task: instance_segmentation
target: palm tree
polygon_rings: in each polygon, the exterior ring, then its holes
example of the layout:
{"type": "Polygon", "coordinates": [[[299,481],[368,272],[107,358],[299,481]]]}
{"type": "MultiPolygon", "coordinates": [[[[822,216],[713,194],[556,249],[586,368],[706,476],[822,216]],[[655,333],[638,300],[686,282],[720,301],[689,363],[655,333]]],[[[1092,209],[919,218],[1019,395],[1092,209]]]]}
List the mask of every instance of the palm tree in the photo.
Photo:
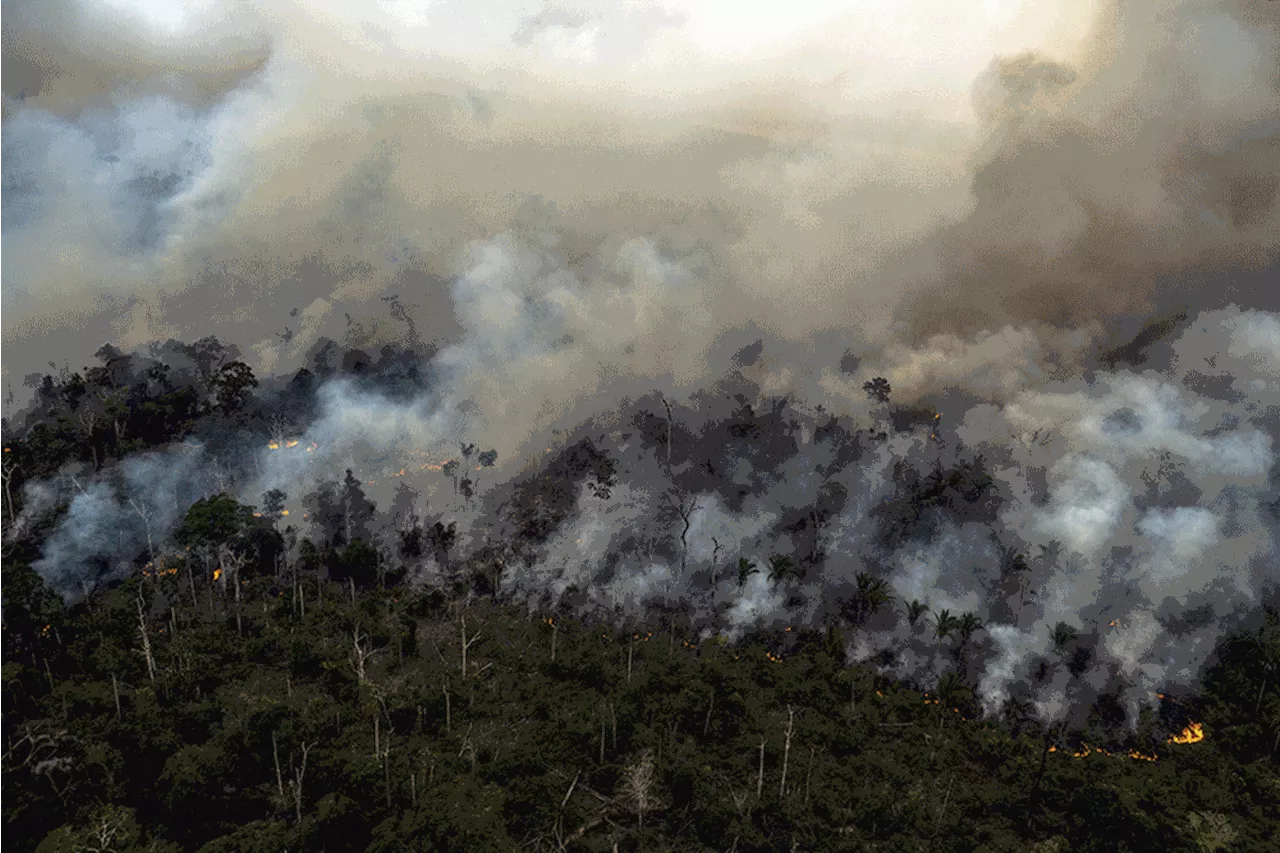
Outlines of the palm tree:
{"type": "Polygon", "coordinates": [[[1078,632],[1065,622],[1058,622],[1054,629],[1052,637],[1054,652],[1061,660],[1065,659],[1068,647],[1078,638],[1078,632]]]}
{"type": "Polygon", "coordinates": [[[939,703],[939,725],[944,721],[952,710],[967,702],[971,697],[971,691],[961,676],[953,671],[948,671],[942,675],[935,689],[935,695],[939,703]]]}
{"type": "Polygon", "coordinates": [[[847,607],[851,622],[855,625],[860,625],[890,600],[890,596],[887,583],[883,579],[875,577],[866,572],[859,572],[855,577],[857,588],[847,607]]]}
{"type": "Polygon", "coordinates": [[[935,638],[942,640],[947,639],[959,627],[959,620],[946,609],[942,609],[934,616],[935,626],[935,638]]]}
{"type": "Polygon", "coordinates": [[[958,628],[959,620],[946,609],[942,609],[934,616],[935,628],[934,635],[938,642],[940,651],[945,640],[949,638],[953,632],[958,628]]]}
{"type": "Polygon", "coordinates": [[[791,557],[780,554],[773,554],[769,560],[769,580],[775,584],[785,581],[788,576],[794,575],[799,577],[799,571],[791,557]]]}
{"type": "Polygon", "coordinates": [[[906,604],[907,617],[910,625],[914,627],[922,616],[928,611],[927,605],[915,599],[906,604]]]}
{"type": "Polygon", "coordinates": [[[759,573],[755,562],[745,557],[740,557],[737,564],[738,573],[737,577],[738,587],[740,588],[744,586],[750,576],[759,573]]]}
{"type": "Polygon", "coordinates": [[[966,651],[974,633],[984,627],[980,619],[973,612],[964,612],[956,625],[960,640],[957,654],[962,673],[967,670],[967,664],[966,651]]]}

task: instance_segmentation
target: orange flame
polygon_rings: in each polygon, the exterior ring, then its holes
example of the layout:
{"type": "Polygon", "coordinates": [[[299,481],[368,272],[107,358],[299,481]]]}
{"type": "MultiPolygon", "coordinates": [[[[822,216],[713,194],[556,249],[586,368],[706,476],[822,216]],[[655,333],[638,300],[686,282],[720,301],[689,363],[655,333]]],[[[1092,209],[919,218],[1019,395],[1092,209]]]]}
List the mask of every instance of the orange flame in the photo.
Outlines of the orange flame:
{"type": "Polygon", "coordinates": [[[213,580],[218,581],[222,573],[222,568],[215,568],[213,574],[213,580]]]}
{"type": "Polygon", "coordinates": [[[287,448],[291,448],[299,444],[299,440],[290,440],[285,445],[287,448]]]}
{"type": "Polygon", "coordinates": [[[1171,743],[1182,744],[1188,744],[1202,741],[1205,737],[1202,724],[1198,723],[1192,722],[1177,735],[1171,736],[1167,741],[1171,743]]]}

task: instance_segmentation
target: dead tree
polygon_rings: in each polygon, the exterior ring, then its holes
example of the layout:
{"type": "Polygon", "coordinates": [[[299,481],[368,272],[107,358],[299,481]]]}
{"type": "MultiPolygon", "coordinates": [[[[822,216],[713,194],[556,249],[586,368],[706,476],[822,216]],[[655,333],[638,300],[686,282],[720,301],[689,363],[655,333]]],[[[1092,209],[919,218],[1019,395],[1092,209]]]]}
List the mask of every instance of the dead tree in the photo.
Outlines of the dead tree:
{"type": "Polygon", "coordinates": [[[645,750],[638,760],[624,770],[623,791],[638,815],[638,830],[643,831],[644,815],[652,804],[655,777],[653,760],[649,752],[645,750]]]}
{"type": "Polygon", "coordinates": [[[277,784],[278,794],[283,802],[285,797],[284,786],[282,774],[279,761],[276,733],[273,731],[271,735],[273,752],[273,760],[277,784]]]}
{"type": "Polygon", "coordinates": [[[240,572],[247,561],[247,555],[239,551],[235,551],[224,545],[219,552],[219,561],[222,571],[221,576],[225,583],[230,583],[234,588],[235,614],[238,634],[243,635],[241,607],[241,585],[240,572]]]}
{"type": "Polygon", "coordinates": [[[144,510],[134,498],[129,498],[128,502],[133,509],[135,513],[143,522],[148,545],[148,559],[149,563],[154,563],[155,557],[151,527],[151,517],[153,514],[151,507],[144,510]]]}
{"type": "Polygon", "coordinates": [[[766,740],[763,736],[759,746],[759,765],[756,789],[756,797],[757,801],[761,798],[762,794],[764,770],[764,759],[766,740]]]}
{"type": "Polygon", "coordinates": [[[20,469],[19,465],[6,458],[0,468],[2,472],[5,501],[8,511],[11,525],[16,521],[16,517],[11,492],[11,483],[15,475],[20,469]]]}
{"type": "Polygon", "coordinates": [[[788,768],[789,754],[794,727],[794,708],[789,704],[787,707],[788,717],[785,733],[784,748],[784,758],[782,766],[779,794],[780,800],[785,797],[786,791],[786,780],[788,768]]]}
{"type": "Polygon", "coordinates": [[[294,777],[289,783],[295,806],[296,821],[301,824],[302,816],[303,788],[308,752],[316,745],[316,741],[309,744],[304,742],[301,747],[301,764],[292,765],[294,777]]]}
{"type": "Polygon", "coordinates": [[[559,626],[555,622],[554,617],[550,617],[544,620],[552,629],[550,652],[550,659],[553,663],[556,658],[556,652],[557,638],[559,630],[559,626]]]}
{"type": "MultiPolygon", "coordinates": [[[[461,633],[461,640],[460,644],[461,654],[461,658],[462,680],[466,680],[468,671],[467,660],[467,653],[469,648],[480,639],[480,633],[478,632],[468,639],[465,624],[465,615],[460,617],[461,633]]],[[[552,659],[554,660],[554,649],[552,659]]]]}
{"type": "Polygon", "coordinates": [[[143,648],[142,650],[146,660],[150,680],[155,681],[155,668],[151,645],[143,608],[143,604],[140,591],[136,600],[136,602],[139,630],[143,648]]]}
{"type": "Polygon", "coordinates": [[[667,438],[666,442],[667,446],[666,463],[669,469],[670,466],[672,451],[672,428],[673,424],[672,409],[669,402],[663,395],[662,402],[666,411],[667,419],[667,438]]]}
{"type": "Polygon", "coordinates": [[[691,518],[697,508],[698,502],[697,498],[680,491],[663,493],[668,506],[669,512],[677,518],[682,524],[680,539],[681,543],[681,581],[683,582],[687,566],[688,534],[691,527],[691,518]]]}
{"type": "Polygon", "coordinates": [[[363,636],[357,626],[353,631],[353,647],[349,659],[353,672],[357,675],[358,683],[362,685],[368,682],[367,667],[378,652],[369,643],[367,636],[363,636]]]}

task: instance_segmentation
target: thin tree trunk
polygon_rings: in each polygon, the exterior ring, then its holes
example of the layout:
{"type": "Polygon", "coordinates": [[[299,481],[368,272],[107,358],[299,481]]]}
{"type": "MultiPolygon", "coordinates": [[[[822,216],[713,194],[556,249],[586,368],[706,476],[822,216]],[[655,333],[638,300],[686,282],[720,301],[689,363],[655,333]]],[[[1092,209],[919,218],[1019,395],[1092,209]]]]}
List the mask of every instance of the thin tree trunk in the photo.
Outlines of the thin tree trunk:
{"type": "Polygon", "coordinates": [[[155,672],[154,661],[149,636],[143,611],[143,607],[140,595],[136,601],[139,624],[139,628],[148,669],[149,679],[155,681],[155,672]]]}
{"type": "Polygon", "coordinates": [[[188,559],[187,564],[190,589],[193,607],[193,612],[198,614],[198,605],[197,594],[194,582],[194,568],[191,564],[190,559],[188,559]]]}
{"type": "Polygon", "coordinates": [[[793,731],[794,715],[794,709],[788,704],[788,718],[787,727],[785,732],[784,753],[784,759],[782,767],[779,795],[780,799],[784,798],[786,793],[786,781],[789,759],[789,753],[793,731]]]}
{"type": "Polygon", "coordinates": [[[284,788],[282,775],[278,757],[278,751],[276,734],[273,730],[271,737],[273,750],[273,761],[277,780],[277,784],[279,796],[283,799],[284,795],[284,788]]]}
{"type": "Polygon", "coordinates": [[[715,691],[713,687],[712,689],[708,709],[704,723],[703,735],[706,736],[708,732],[714,706],[715,691]]]}
{"type": "Polygon", "coordinates": [[[809,763],[806,775],[804,805],[807,810],[810,800],[810,788],[816,750],[811,746],[809,763]]]}
{"type": "Polygon", "coordinates": [[[241,585],[239,575],[240,566],[237,566],[234,575],[231,579],[235,590],[235,600],[236,616],[237,632],[239,636],[243,636],[241,609],[241,585]]]}
{"type": "Polygon", "coordinates": [[[444,687],[444,696],[446,704],[446,733],[451,732],[451,700],[447,680],[444,687]]]}
{"type": "Polygon", "coordinates": [[[121,707],[119,691],[117,678],[115,673],[113,672],[111,676],[116,712],[116,718],[118,722],[121,718],[121,707]]]}
{"type": "Polygon", "coordinates": [[[759,748],[759,766],[756,790],[756,797],[758,801],[762,794],[763,779],[764,771],[764,757],[766,740],[762,736],[759,748]]]}

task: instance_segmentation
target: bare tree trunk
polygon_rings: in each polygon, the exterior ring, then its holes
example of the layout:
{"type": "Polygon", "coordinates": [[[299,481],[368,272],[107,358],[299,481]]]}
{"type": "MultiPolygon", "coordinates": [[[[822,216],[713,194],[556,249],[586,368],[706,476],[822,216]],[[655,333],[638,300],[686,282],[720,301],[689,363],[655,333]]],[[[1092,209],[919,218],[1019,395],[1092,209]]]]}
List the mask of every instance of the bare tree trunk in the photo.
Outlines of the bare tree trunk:
{"type": "Polygon", "coordinates": [[[193,607],[193,613],[198,614],[198,603],[196,590],[194,582],[194,568],[191,564],[190,558],[188,556],[187,564],[190,589],[193,607]]]}
{"type": "Polygon", "coordinates": [[[469,639],[466,637],[465,619],[465,615],[460,617],[461,625],[461,657],[462,679],[465,681],[467,677],[467,654],[468,650],[480,637],[479,631],[469,639]]]}
{"type": "Polygon", "coordinates": [[[707,714],[704,723],[703,735],[706,736],[708,732],[714,706],[715,691],[713,687],[712,689],[707,714]]]}
{"type": "Polygon", "coordinates": [[[612,700],[609,700],[609,706],[612,735],[612,746],[615,751],[617,750],[617,724],[614,704],[612,700]]]}
{"type": "Polygon", "coordinates": [[[810,801],[810,786],[816,750],[815,748],[811,747],[810,754],[810,758],[808,768],[806,775],[804,804],[807,809],[810,801]]]}
{"type": "Polygon", "coordinates": [[[635,640],[635,634],[633,633],[629,641],[627,659],[627,684],[630,684],[632,679],[632,673],[633,655],[635,640]]]}
{"type": "Polygon", "coordinates": [[[386,799],[387,807],[390,809],[392,805],[389,760],[390,746],[390,733],[389,733],[387,746],[383,753],[384,780],[386,793],[386,799]]]}
{"type": "Polygon", "coordinates": [[[153,682],[155,679],[155,668],[149,636],[143,611],[143,606],[140,593],[136,601],[140,635],[142,640],[143,650],[147,664],[149,677],[153,682]]]}
{"type": "Polygon", "coordinates": [[[756,797],[758,801],[762,794],[763,779],[764,771],[764,757],[766,740],[762,736],[759,748],[759,766],[756,790],[756,797]]]}
{"type": "Polygon", "coordinates": [[[144,511],[134,499],[130,498],[128,502],[132,507],[138,516],[144,523],[144,528],[148,546],[148,559],[149,563],[154,563],[155,557],[150,522],[150,518],[153,512],[149,509],[144,511]]]}
{"type": "Polygon", "coordinates": [[[779,797],[784,799],[786,792],[786,780],[789,758],[789,753],[793,731],[794,717],[794,711],[792,706],[788,705],[788,720],[785,732],[784,751],[784,759],[782,767],[779,797]]]}
{"type": "Polygon", "coordinates": [[[377,758],[381,756],[380,733],[380,718],[375,710],[374,718],[375,750],[374,757],[377,758]]]}
{"type": "Polygon", "coordinates": [[[294,797],[296,818],[297,822],[301,823],[302,817],[303,783],[305,775],[307,757],[310,749],[315,746],[315,742],[308,744],[304,742],[302,746],[302,759],[301,766],[294,765],[294,780],[290,782],[294,797]]]}
{"type": "Polygon", "coordinates": [[[244,561],[239,561],[235,567],[235,573],[231,580],[234,586],[235,594],[235,604],[237,631],[238,635],[243,636],[241,596],[241,582],[239,576],[240,564],[244,561]]]}
{"type": "Polygon", "coordinates": [[[4,464],[2,471],[6,507],[7,507],[11,524],[15,521],[16,517],[11,494],[11,481],[15,473],[18,469],[18,465],[8,464],[4,464]]]}
{"type": "Polygon", "coordinates": [[[451,732],[451,699],[447,679],[443,689],[446,706],[446,733],[451,732]]]}
{"type": "Polygon", "coordinates": [[[278,792],[280,797],[284,799],[284,786],[278,756],[278,751],[276,734],[273,730],[271,737],[272,738],[273,756],[273,760],[277,781],[278,792]]]}
{"type": "Polygon", "coordinates": [[[115,673],[113,672],[111,676],[116,712],[116,718],[118,722],[121,718],[121,707],[119,691],[117,678],[115,673]]]}

